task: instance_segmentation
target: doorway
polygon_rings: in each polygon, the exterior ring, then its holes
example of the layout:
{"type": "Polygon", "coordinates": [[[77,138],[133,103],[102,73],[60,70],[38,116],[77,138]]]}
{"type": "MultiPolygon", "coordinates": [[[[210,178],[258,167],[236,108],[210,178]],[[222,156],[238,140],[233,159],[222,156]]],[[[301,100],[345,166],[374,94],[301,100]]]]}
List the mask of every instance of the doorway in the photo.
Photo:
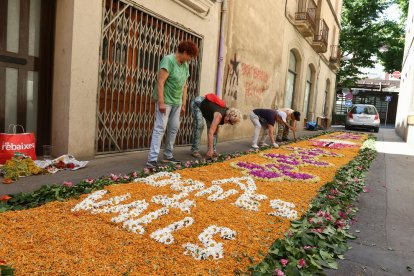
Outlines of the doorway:
{"type": "Polygon", "coordinates": [[[7,132],[9,124],[18,124],[23,126],[27,132],[34,132],[37,140],[37,153],[43,144],[50,144],[51,114],[52,66],[53,58],[54,28],[56,0],[0,0],[0,132],[7,132]]]}

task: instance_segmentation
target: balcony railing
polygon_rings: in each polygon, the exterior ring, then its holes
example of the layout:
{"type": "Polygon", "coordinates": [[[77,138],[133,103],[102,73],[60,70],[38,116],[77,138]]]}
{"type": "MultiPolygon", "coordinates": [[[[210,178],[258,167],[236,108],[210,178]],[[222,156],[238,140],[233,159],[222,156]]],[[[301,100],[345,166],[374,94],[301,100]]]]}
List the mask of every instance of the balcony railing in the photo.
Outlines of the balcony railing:
{"type": "Polygon", "coordinates": [[[331,45],[331,52],[329,62],[330,60],[329,67],[332,69],[338,69],[340,65],[341,55],[341,53],[339,45],[331,45]]]}
{"type": "Polygon", "coordinates": [[[314,0],[299,0],[297,13],[296,11],[295,16],[295,20],[296,26],[303,36],[307,37],[312,36],[314,36],[316,29],[316,10],[317,6],[314,0]]]}
{"type": "Polygon", "coordinates": [[[319,53],[324,53],[327,51],[328,41],[329,32],[329,28],[327,24],[324,19],[318,19],[317,22],[317,33],[314,37],[313,46],[315,50],[319,53]]]}
{"type": "Polygon", "coordinates": [[[331,52],[330,61],[335,63],[339,63],[341,58],[341,53],[339,45],[332,45],[331,48],[331,52]]]}

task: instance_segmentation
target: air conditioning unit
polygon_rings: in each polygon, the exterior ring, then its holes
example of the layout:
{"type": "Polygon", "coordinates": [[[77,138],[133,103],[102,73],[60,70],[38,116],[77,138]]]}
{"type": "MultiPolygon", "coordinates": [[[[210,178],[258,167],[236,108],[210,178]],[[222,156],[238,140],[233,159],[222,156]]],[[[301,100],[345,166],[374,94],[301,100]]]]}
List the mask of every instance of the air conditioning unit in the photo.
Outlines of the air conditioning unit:
{"type": "Polygon", "coordinates": [[[172,0],[175,2],[195,13],[199,15],[205,15],[209,13],[210,9],[214,4],[214,2],[210,0],[172,0]]]}

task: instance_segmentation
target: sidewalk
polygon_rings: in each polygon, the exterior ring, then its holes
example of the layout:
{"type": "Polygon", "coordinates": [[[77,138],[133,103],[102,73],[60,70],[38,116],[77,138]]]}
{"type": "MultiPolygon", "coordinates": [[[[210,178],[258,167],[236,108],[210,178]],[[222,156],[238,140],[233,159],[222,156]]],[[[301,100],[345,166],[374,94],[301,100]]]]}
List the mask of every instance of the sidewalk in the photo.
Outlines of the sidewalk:
{"type": "MultiPolygon", "coordinates": [[[[52,175],[46,175],[32,176],[20,179],[12,184],[6,185],[1,183],[2,179],[0,176],[0,195],[5,194],[13,194],[21,192],[32,192],[44,185],[53,184],[61,184],[65,181],[69,181],[75,184],[86,178],[97,178],[102,176],[106,176],[112,173],[117,174],[127,174],[136,171],[140,171],[144,168],[147,161],[148,151],[141,151],[139,152],[126,153],[121,155],[100,157],[94,159],[90,161],[86,168],[75,171],[61,171],[52,175]]],[[[240,140],[236,140],[223,142],[218,144],[218,153],[230,153],[238,151],[246,151],[250,149],[251,143],[251,139],[244,139],[240,140]]],[[[190,155],[190,147],[188,146],[174,148],[174,157],[183,162],[196,159],[190,155]]],[[[305,131],[297,131],[297,137],[314,135],[323,131],[305,131]]],[[[201,151],[206,150],[206,146],[202,144],[201,151]]],[[[159,157],[162,158],[162,149],[159,157]]]]}
{"type": "Polygon", "coordinates": [[[369,189],[368,193],[361,194],[358,205],[357,223],[351,228],[351,232],[356,235],[358,239],[348,242],[352,248],[345,255],[345,260],[339,262],[339,271],[329,270],[325,272],[329,275],[414,275],[414,271],[408,271],[407,265],[414,270],[414,154],[414,149],[407,146],[396,134],[394,129],[380,129],[377,145],[378,155],[367,175],[366,184],[369,189]]]}

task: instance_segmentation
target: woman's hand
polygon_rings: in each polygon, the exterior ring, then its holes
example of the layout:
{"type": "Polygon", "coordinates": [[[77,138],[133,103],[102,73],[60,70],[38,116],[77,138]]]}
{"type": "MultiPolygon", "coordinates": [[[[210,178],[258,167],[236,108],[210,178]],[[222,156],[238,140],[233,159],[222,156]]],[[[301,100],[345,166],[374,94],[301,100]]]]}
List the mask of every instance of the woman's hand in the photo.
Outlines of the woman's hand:
{"type": "Polygon", "coordinates": [[[206,159],[211,159],[212,158],[214,153],[213,149],[209,149],[206,154],[206,159]]]}
{"type": "Polygon", "coordinates": [[[180,115],[183,116],[185,115],[186,109],[186,105],[182,105],[181,108],[180,115]]]}

